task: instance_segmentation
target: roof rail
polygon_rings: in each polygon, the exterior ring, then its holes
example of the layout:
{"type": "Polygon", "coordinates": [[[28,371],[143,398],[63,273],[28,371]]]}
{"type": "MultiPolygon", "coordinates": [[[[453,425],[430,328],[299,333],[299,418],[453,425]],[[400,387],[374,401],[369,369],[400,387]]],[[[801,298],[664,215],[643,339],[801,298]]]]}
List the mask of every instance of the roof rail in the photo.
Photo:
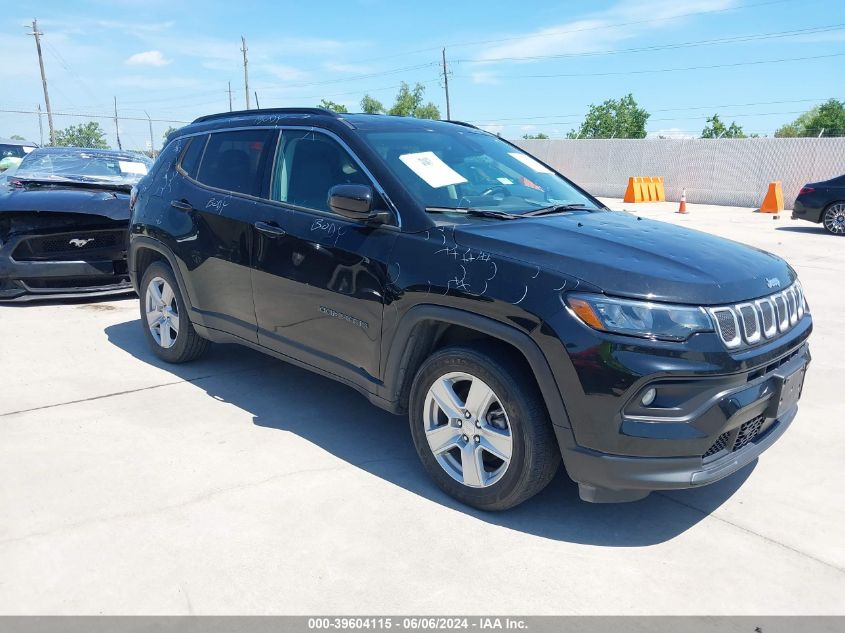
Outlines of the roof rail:
{"type": "Polygon", "coordinates": [[[192,123],[198,123],[238,116],[254,115],[257,116],[295,114],[318,115],[326,115],[338,117],[338,113],[324,108],[316,107],[291,107],[289,108],[273,108],[245,110],[230,112],[224,112],[202,116],[194,120],[192,123]]]}
{"type": "Polygon", "coordinates": [[[462,121],[456,120],[442,120],[445,122],[454,124],[458,125],[475,129],[481,129],[476,126],[470,123],[462,121]]]}

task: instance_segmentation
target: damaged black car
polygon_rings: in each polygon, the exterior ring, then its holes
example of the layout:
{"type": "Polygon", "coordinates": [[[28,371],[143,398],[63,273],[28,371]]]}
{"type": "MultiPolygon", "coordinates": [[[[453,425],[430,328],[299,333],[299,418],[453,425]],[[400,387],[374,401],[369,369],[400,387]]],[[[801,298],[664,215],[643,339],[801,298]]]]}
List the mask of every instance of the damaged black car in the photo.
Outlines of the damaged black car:
{"type": "Polygon", "coordinates": [[[36,149],[25,156],[13,175],[0,184],[0,301],[23,301],[41,298],[59,298],[127,293],[132,291],[126,264],[126,246],[131,188],[147,173],[153,163],[145,156],[129,152],[63,147],[36,149]]]}

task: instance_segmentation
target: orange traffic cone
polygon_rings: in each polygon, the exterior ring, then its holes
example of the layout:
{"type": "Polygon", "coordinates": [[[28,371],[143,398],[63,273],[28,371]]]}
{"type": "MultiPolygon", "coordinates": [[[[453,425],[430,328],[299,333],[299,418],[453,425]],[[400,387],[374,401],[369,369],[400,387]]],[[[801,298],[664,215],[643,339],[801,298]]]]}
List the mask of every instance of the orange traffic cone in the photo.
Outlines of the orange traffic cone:
{"type": "Polygon", "coordinates": [[[683,188],[678,211],[676,213],[683,214],[687,214],[686,203],[686,194],[683,188]]]}

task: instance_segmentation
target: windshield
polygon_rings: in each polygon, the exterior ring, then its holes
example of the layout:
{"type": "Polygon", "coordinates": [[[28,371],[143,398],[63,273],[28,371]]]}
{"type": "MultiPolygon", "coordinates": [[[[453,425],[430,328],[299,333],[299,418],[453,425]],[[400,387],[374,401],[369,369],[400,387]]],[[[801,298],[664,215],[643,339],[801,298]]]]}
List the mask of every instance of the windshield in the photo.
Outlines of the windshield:
{"type": "Polygon", "coordinates": [[[131,186],[138,182],[147,172],[151,162],[147,157],[137,156],[128,157],[82,150],[52,151],[35,150],[24,158],[18,167],[15,175],[15,179],[67,182],[97,183],[123,185],[131,186]]]}
{"type": "Polygon", "coordinates": [[[518,215],[551,206],[582,205],[589,209],[598,209],[593,201],[564,179],[527,154],[489,134],[475,130],[455,126],[454,130],[377,131],[363,133],[368,143],[381,157],[394,174],[423,207],[434,210],[463,209],[486,210],[518,215]]]}

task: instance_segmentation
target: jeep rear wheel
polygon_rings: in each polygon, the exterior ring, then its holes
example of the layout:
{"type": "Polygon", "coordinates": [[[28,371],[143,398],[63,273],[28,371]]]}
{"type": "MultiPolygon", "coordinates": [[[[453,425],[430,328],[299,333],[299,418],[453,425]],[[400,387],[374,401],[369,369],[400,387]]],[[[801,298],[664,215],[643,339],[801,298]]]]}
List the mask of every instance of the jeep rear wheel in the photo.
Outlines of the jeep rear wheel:
{"type": "Polygon", "coordinates": [[[188,312],[173,273],[169,266],[162,262],[154,262],[145,271],[140,286],[140,304],[141,320],[147,340],[153,352],[161,359],[171,363],[179,363],[191,361],[202,355],[207,348],[209,342],[198,335],[188,317],[188,312]]]}
{"type": "Polygon", "coordinates": [[[410,417],[411,430],[416,449],[428,473],[443,490],[460,501],[484,510],[503,510],[519,504],[542,490],[554,476],[560,461],[560,454],[549,419],[536,386],[524,373],[511,356],[498,350],[469,347],[453,347],[438,351],[424,362],[415,379],[411,394],[410,417]]]}

